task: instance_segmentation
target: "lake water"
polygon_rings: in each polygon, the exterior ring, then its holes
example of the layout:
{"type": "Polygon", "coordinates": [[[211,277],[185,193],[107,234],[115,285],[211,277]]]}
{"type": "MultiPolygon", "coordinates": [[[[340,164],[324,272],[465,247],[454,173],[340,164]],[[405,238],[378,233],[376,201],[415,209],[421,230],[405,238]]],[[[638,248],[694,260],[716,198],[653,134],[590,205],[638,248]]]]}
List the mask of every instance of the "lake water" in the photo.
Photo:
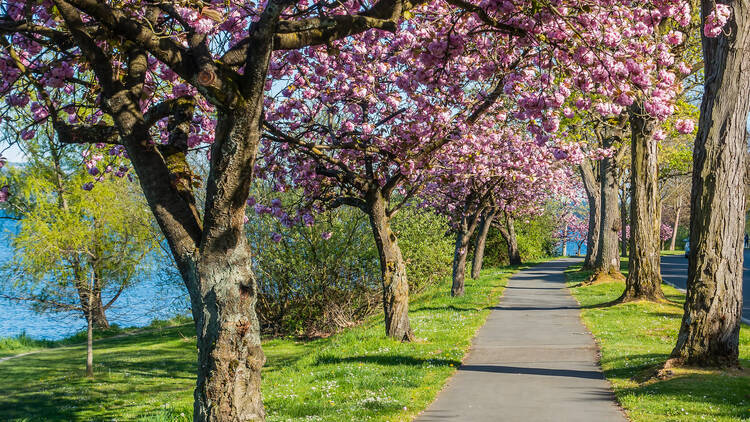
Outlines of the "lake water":
{"type": "MultiPolygon", "coordinates": [[[[166,282],[157,277],[137,283],[125,290],[115,303],[107,312],[109,322],[123,326],[146,326],[154,319],[166,319],[179,315],[186,315],[189,311],[185,297],[186,293],[184,287],[177,282],[166,282]]],[[[31,337],[54,340],[63,338],[85,329],[86,323],[82,315],[50,313],[40,314],[32,310],[26,304],[0,298],[0,337],[16,336],[24,332],[31,337]]],[[[12,256],[7,233],[15,228],[15,222],[5,220],[0,223],[0,264],[4,264],[12,256]]],[[[104,302],[108,301],[110,297],[104,296],[104,302]]]]}

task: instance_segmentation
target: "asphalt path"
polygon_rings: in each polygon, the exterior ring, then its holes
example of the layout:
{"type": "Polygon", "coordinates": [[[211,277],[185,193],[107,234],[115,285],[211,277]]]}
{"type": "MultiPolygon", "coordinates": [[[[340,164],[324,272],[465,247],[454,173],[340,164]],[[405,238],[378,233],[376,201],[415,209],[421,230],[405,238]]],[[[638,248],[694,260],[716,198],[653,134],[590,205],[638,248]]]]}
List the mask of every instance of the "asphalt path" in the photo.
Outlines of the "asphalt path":
{"type": "MultiPolygon", "coordinates": [[[[663,280],[679,288],[685,289],[687,281],[688,261],[683,255],[673,255],[669,256],[662,256],[661,263],[661,271],[663,280]]],[[[743,282],[743,317],[746,321],[750,320],[750,268],[748,267],[750,256],[750,250],[746,249],[744,253],[743,282]]]]}
{"type": "Polygon", "coordinates": [[[580,320],[580,307],[565,286],[564,270],[571,264],[581,262],[577,259],[565,258],[540,264],[517,274],[511,278],[499,304],[493,307],[487,321],[473,341],[469,354],[434,402],[415,421],[422,422],[618,422],[627,422],[616,402],[610,386],[597,363],[597,345],[580,320]]]}

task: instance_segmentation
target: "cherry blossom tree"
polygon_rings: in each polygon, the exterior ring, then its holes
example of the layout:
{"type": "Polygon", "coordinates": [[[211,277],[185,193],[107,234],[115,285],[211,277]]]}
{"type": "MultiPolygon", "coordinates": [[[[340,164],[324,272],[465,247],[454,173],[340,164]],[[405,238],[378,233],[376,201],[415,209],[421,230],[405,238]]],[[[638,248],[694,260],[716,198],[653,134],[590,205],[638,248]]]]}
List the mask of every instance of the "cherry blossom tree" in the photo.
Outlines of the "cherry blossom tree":
{"type": "MultiPolygon", "coordinates": [[[[251,255],[244,232],[245,205],[252,177],[261,130],[269,61],[274,50],[290,50],[331,41],[374,28],[394,31],[402,14],[415,6],[410,1],[386,0],[374,4],[320,5],[275,1],[259,4],[252,2],[171,3],[130,1],[114,4],[89,0],[5,1],[0,26],[5,38],[4,61],[12,59],[9,44],[24,52],[20,61],[49,89],[66,89],[68,79],[74,79],[93,94],[92,120],[57,130],[63,142],[111,143],[122,149],[130,160],[150,206],[166,238],[190,294],[198,341],[199,360],[194,420],[263,420],[265,416],[260,393],[260,370],[265,359],[261,349],[258,321],[254,308],[257,288],[251,269],[251,255]],[[204,203],[199,208],[194,190],[197,180],[186,160],[190,142],[200,142],[200,133],[209,133],[210,163],[204,203]],[[162,121],[168,133],[166,145],[155,141],[156,124],[162,121]],[[202,112],[207,119],[196,122],[193,116],[202,112]],[[196,104],[206,106],[196,114],[196,104]]],[[[18,71],[9,66],[3,69],[3,94],[11,105],[26,106],[24,93],[8,86],[16,80],[18,71]]],[[[26,121],[24,130],[32,130],[35,123],[26,121]]]]}

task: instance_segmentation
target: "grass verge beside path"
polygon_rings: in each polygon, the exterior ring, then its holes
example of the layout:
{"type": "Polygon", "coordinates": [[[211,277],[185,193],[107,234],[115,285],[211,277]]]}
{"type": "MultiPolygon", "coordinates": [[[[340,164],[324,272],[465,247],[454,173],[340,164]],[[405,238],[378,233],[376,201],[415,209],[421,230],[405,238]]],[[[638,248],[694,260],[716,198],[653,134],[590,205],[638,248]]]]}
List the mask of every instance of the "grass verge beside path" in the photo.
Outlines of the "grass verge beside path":
{"type": "MultiPolygon", "coordinates": [[[[451,299],[449,280],[443,282],[412,299],[409,318],[419,341],[411,343],[398,343],[383,336],[383,316],[374,316],[361,325],[325,339],[302,341],[279,339],[263,342],[268,361],[263,370],[263,393],[269,421],[408,421],[430,403],[462,360],[474,335],[498,300],[508,279],[518,268],[487,269],[478,280],[466,280],[466,296],[451,299]]],[[[64,420],[68,421],[111,420],[178,421],[191,420],[195,365],[195,339],[192,327],[172,327],[99,342],[95,348],[95,377],[92,381],[83,377],[84,347],[75,347],[46,351],[0,363],[0,414],[3,420],[64,420]]]]}
{"type": "MultiPolygon", "coordinates": [[[[665,380],[651,378],[654,370],[665,362],[676,342],[683,311],[684,295],[668,285],[662,286],[668,302],[660,303],[639,302],[609,306],[604,305],[619,297],[624,289],[624,282],[613,282],[583,287],[572,287],[589,277],[588,272],[579,272],[580,266],[573,266],[566,271],[568,286],[582,307],[582,319],[594,336],[601,349],[601,365],[605,375],[613,385],[616,396],[633,422],[700,421],[750,421],[750,369],[725,371],[683,368],[674,370],[673,376],[665,380]]],[[[741,365],[745,368],[750,368],[750,327],[743,325],[740,335],[740,351],[741,365]]]]}

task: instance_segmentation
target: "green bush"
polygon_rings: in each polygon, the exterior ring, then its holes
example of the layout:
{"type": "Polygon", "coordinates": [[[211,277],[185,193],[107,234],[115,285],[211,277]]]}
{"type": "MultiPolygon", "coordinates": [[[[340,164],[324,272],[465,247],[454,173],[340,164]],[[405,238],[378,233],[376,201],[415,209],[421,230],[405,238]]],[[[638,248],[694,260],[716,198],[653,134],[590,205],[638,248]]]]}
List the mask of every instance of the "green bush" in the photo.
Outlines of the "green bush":
{"type": "MultiPolygon", "coordinates": [[[[314,225],[285,227],[273,216],[256,214],[252,209],[248,210],[248,235],[254,254],[254,267],[259,286],[259,294],[257,306],[262,328],[266,334],[312,336],[323,335],[354,324],[373,312],[380,310],[382,295],[379,259],[368,217],[357,208],[343,207],[317,215],[314,225]]],[[[447,225],[445,219],[427,211],[405,206],[394,218],[392,224],[405,260],[412,291],[419,291],[450,273],[451,241],[446,237],[447,225]]],[[[271,197],[280,197],[284,206],[292,206],[298,201],[294,193],[280,194],[259,193],[266,197],[258,202],[269,203],[271,197]]]]}
{"type": "MultiPolygon", "coordinates": [[[[522,261],[533,261],[548,257],[554,256],[558,244],[554,237],[557,230],[556,218],[551,210],[541,215],[525,219],[517,219],[514,224],[518,246],[522,261]]],[[[507,244],[497,228],[492,227],[489,232],[486,243],[483,263],[484,267],[504,266],[509,264],[508,249],[507,244]]],[[[472,239],[472,248],[474,244],[472,239]]]]}
{"type": "Polygon", "coordinates": [[[422,291],[426,287],[435,283],[451,274],[453,257],[452,250],[454,246],[452,237],[448,235],[448,219],[433,212],[413,207],[404,207],[394,218],[392,226],[398,238],[399,245],[407,265],[407,273],[411,291],[416,292],[422,291]]]}
{"type": "Polygon", "coordinates": [[[531,261],[555,255],[555,249],[558,245],[553,235],[557,232],[557,223],[553,214],[545,211],[545,213],[531,218],[516,220],[515,225],[519,250],[523,261],[531,261]]]}

